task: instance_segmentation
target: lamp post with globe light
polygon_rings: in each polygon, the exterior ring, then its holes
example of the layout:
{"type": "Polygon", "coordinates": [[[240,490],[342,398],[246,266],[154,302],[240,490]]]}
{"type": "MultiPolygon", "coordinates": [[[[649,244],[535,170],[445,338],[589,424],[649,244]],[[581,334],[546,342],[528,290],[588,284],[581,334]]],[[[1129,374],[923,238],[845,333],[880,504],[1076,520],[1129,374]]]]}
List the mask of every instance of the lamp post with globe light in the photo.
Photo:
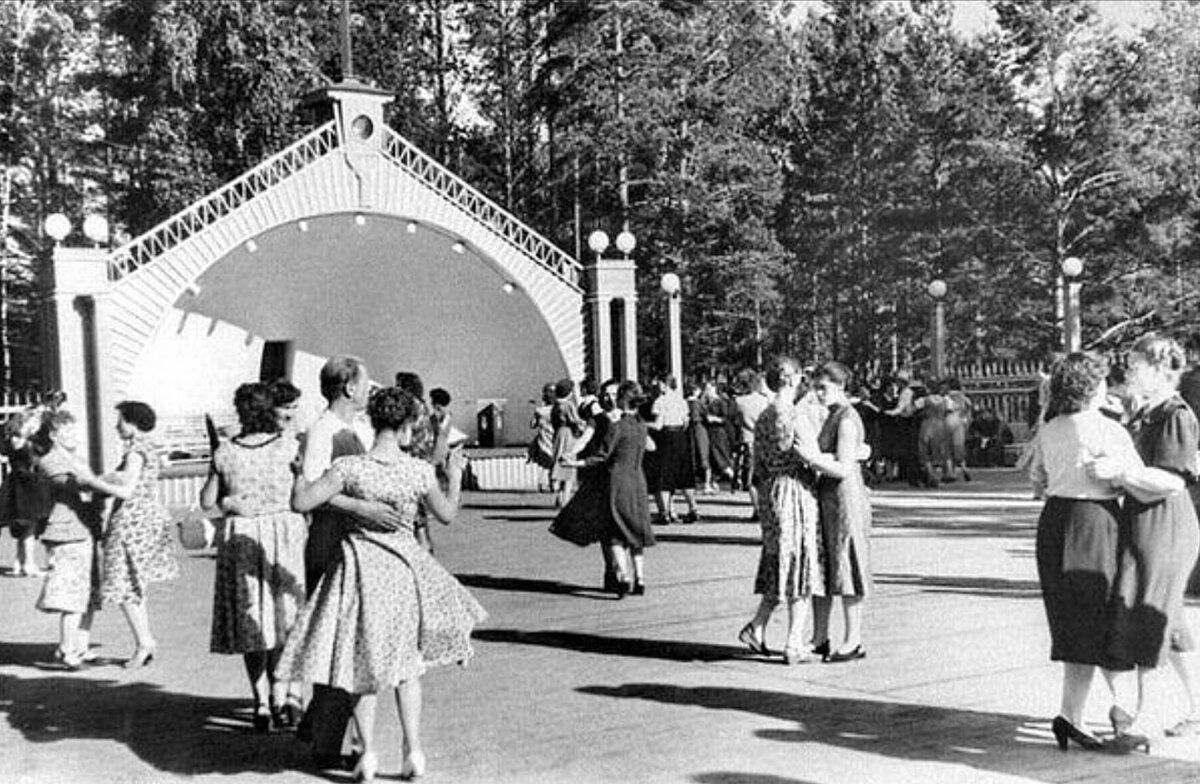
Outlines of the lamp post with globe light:
{"type": "Polygon", "coordinates": [[[636,237],[626,229],[615,237],[615,246],[621,257],[604,257],[610,246],[610,237],[602,230],[597,230],[588,235],[587,245],[594,255],[594,263],[585,266],[585,306],[589,315],[591,356],[590,373],[596,378],[637,379],[636,333],[636,269],[630,255],[637,246],[636,237]]]}
{"type": "Polygon", "coordinates": [[[677,274],[669,272],[661,276],[660,285],[667,298],[668,358],[669,373],[678,380],[682,380],[682,356],[680,315],[681,317],[681,281],[677,274]]]}
{"type": "Polygon", "coordinates": [[[1063,277],[1063,348],[1068,353],[1073,353],[1081,350],[1080,296],[1080,284],[1078,279],[1083,270],[1083,263],[1080,258],[1071,256],[1063,259],[1060,266],[1063,277]]]}
{"type": "Polygon", "coordinates": [[[948,288],[942,279],[935,279],[928,284],[927,292],[934,301],[934,306],[932,326],[932,351],[931,358],[933,375],[937,378],[943,377],[946,372],[944,299],[948,288]]]}

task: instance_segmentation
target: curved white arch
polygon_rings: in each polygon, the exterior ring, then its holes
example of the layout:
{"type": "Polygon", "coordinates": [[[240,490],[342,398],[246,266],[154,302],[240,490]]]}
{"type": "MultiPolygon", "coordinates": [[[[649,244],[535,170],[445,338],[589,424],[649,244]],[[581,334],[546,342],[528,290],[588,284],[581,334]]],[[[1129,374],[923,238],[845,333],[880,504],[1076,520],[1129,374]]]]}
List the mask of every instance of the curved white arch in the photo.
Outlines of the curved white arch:
{"type": "Polygon", "coordinates": [[[519,223],[512,218],[444,170],[435,173],[452,187],[439,190],[431,186],[426,172],[407,167],[396,156],[397,144],[387,146],[393,154],[348,152],[339,147],[333,126],[327,124],[224,188],[111,255],[108,261],[115,280],[109,292],[110,360],[111,386],[117,396],[125,393],[139,359],[172,306],[199,276],[237,247],[278,226],[321,215],[360,212],[422,222],[460,239],[495,265],[528,296],[549,327],[568,373],[577,378],[583,376],[585,348],[581,291],[576,284],[578,265],[555,249],[556,258],[547,259],[547,242],[519,223]],[[496,221],[507,220],[502,232],[496,221]]]}

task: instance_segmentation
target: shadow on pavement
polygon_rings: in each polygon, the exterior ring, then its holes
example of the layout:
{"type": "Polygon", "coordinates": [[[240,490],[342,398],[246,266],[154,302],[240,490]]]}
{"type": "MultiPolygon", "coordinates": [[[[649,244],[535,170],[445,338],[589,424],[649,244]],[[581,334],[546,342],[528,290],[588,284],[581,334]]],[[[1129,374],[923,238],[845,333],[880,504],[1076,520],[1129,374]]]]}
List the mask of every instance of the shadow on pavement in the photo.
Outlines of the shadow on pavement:
{"type": "Polygon", "coordinates": [[[157,770],[186,775],[295,771],[308,769],[308,748],[289,733],[254,734],[250,725],[250,699],[217,698],[163,691],[157,684],[76,677],[23,678],[0,674],[0,714],[30,744],[50,744],[59,741],[86,739],[119,743],[157,770]]]}
{"type": "Polygon", "coordinates": [[[521,592],[579,596],[580,597],[607,601],[616,599],[616,597],[603,591],[601,586],[579,586],[551,580],[545,580],[469,573],[454,575],[466,587],[511,592],[521,592]]]}
{"type": "Polygon", "coordinates": [[[690,780],[703,784],[817,784],[817,782],[806,780],[782,777],[768,774],[756,774],[720,771],[700,774],[692,776],[690,780]]]}
{"type": "Polygon", "coordinates": [[[655,537],[657,542],[666,543],[733,545],[759,547],[761,543],[761,537],[718,535],[686,534],[658,533],[660,529],[656,529],[655,537]]]}
{"type": "Polygon", "coordinates": [[[478,641],[539,646],[606,655],[688,662],[711,662],[741,659],[762,659],[741,646],[718,645],[694,642],[605,636],[565,631],[528,631],[513,629],[489,629],[475,630],[472,637],[478,641]]]}
{"type": "Polygon", "coordinates": [[[1008,579],[981,577],[928,575],[878,572],[874,576],[875,584],[888,585],[909,586],[918,588],[925,592],[938,593],[956,593],[997,598],[1028,599],[1041,599],[1041,587],[1037,580],[1008,579]]]}
{"type": "MultiPolygon", "coordinates": [[[[795,722],[792,728],[767,727],[756,731],[755,736],[768,740],[798,743],[818,743],[905,760],[926,760],[1015,775],[1043,781],[1087,780],[1092,772],[1117,771],[1142,762],[1103,754],[1061,754],[1055,746],[1047,719],[918,705],[829,697],[818,697],[774,691],[720,687],[680,687],[667,684],[633,683],[615,687],[591,686],[579,689],[583,694],[757,714],[773,721],[795,722]]],[[[788,780],[737,773],[706,773],[692,780],[714,782],[783,782],[788,780]]],[[[1178,761],[1154,760],[1154,776],[1188,769],[1178,761]]]]}
{"type": "Polygon", "coordinates": [[[940,536],[1002,538],[1031,538],[1037,530],[1037,515],[1030,512],[980,512],[976,510],[957,508],[941,508],[931,499],[930,505],[914,509],[886,508],[875,507],[873,524],[876,529],[902,529],[908,531],[928,531],[940,536]]]}

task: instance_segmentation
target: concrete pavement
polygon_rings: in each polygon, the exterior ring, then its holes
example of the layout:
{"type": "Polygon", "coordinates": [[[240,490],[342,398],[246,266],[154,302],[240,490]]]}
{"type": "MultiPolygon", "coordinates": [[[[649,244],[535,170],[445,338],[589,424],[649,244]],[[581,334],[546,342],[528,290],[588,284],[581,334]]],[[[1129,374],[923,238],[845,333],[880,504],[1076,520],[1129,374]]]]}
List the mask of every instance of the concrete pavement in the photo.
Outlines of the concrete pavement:
{"type": "MultiPolygon", "coordinates": [[[[436,669],[425,678],[424,736],[430,758],[427,782],[679,782],[765,784],[850,784],[882,782],[1200,782],[1200,738],[1170,740],[1149,757],[1057,751],[1048,724],[1057,711],[1060,669],[1048,660],[1048,640],[1032,551],[1038,506],[1012,471],[992,471],[933,493],[890,484],[875,492],[876,526],[872,545],[877,591],[867,604],[867,659],[847,664],[808,664],[792,667],[748,655],[734,638],[757,604],[752,589],[759,537],[743,495],[702,496],[702,523],[658,529],[660,545],[648,551],[649,593],[620,601],[599,592],[600,555],[560,542],[545,531],[553,515],[549,495],[473,493],[456,525],[436,530],[437,556],[473,590],[492,615],[476,635],[478,655],[469,668],[436,669]]],[[[56,637],[55,620],[32,609],[39,581],[13,578],[0,580],[0,782],[346,781],[349,775],[324,776],[305,770],[305,749],[286,733],[258,736],[249,731],[249,700],[240,658],[207,653],[213,561],[207,554],[182,553],[182,579],[155,587],[150,606],[161,654],[152,666],[132,674],[110,664],[71,674],[46,668],[56,637]]],[[[384,700],[378,732],[384,746],[380,778],[395,780],[400,767],[398,723],[390,700],[384,700]]],[[[122,660],[133,647],[119,613],[104,612],[94,633],[103,656],[122,660]]],[[[1098,680],[1086,716],[1095,730],[1104,730],[1108,696],[1098,680]]],[[[783,617],[773,620],[768,643],[782,640],[783,617]]],[[[10,538],[0,548],[3,565],[12,561],[10,538]]]]}

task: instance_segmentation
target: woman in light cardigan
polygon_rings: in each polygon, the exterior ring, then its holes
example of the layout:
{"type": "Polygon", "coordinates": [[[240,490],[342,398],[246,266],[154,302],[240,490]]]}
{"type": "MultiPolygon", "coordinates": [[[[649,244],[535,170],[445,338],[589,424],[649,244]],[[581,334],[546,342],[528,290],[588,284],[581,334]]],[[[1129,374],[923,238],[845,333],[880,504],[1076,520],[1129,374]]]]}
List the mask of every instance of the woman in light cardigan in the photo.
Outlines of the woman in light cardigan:
{"type": "Polygon", "coordinates": [[[1099,411],[1106,397],[1106,362],[1091,354],[1074,353],[1057,362],[1052,372],[1046,422],[1039,429],[1031,447],[1029,471],[1036,496],[1047,498],[1038,523],[1036,546],[1038,570],[1051,636],[1051,660],[1064,662],[1060,712],[1051,725],[1058,747],[1066,752],[1071,741],[1090,751],[1102,748],[1102,742],[1083,727],[1083,712],[1096,668],[1101,668],[1112,687],[1114,663],[1107,652],[1120,529],[1119,488],[1108,479],[1119,475],[1127,492],[1149,496],[1181,490],[1184,484],[1179,477],[1145,467],[1127,431],[1099,411]],[[1097,465],[1101,465],[1108,476],[1098,476],[1097,465]]]}

